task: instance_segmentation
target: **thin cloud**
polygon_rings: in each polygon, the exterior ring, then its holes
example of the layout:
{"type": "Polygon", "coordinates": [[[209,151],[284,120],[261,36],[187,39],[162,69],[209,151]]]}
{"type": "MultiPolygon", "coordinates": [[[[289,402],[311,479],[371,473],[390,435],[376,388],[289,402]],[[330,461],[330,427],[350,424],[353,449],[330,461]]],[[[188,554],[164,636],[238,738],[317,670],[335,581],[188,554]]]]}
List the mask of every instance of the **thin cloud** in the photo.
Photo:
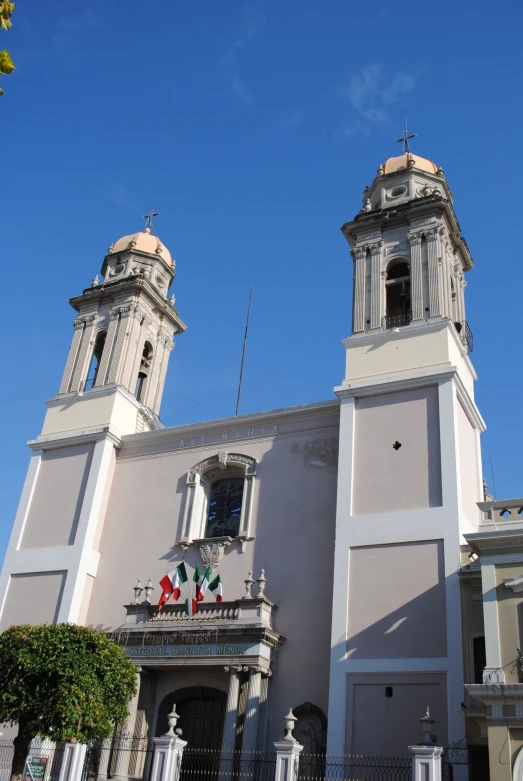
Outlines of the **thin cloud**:
{"type": "Polygon", "coordinates": [[[227,71],[230,84],[231,91],[244,102],[252,102],[254,97],[250,90],[245,86],[239,74],[239,67],[240,53],[251,45],[263,33],[265,26],[265,16],[263,12],[262,0],[253,0],[244,6],[238,35],[229,48],[222,61],[222,67],[227,71]]]}
{"type": "Polygon", "coordinates": [[[272,125],[269,126],[268,131],[270,133],[277,131],[296,128],[301,122],[305,114],[304,110],[300,108],[283,116],[275,121],[272,125]]]}
{"type": "Polygon", "coordinates": [[[382,67],[379,63],[374,63],[365,67],[358,73],[351,76],[347,84],[339,90],[340,97],[349,104],[357,117],[346,124],[334,135],[347,138],[357,133],[369,133],[373,126],[390,124],[390,117],[388,111],[392,106],[400,102],[406,95],[414,90],[417,80],[417,75],[397,71],[389,77],[384,74],[382,67]]]}
{"type": "Polygon", "coordinates": [[[114,202],[117,206],[126,211],[131,211],[134,213],[140,213],[140,207],[136,204],[125,190],[118,184],[113,183],[107,190],[105,194],[108,199],[114,202]]]}

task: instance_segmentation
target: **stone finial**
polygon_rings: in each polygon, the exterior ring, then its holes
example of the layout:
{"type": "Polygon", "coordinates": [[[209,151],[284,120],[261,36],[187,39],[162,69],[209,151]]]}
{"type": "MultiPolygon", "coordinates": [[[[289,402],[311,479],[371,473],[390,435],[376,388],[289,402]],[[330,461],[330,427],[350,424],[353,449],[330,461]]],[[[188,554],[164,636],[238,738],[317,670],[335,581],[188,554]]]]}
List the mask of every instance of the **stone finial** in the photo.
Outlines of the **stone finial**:
{"type": "Polygon", "coordinates": [[[431,718],[429,708],[427,704],[425,716],[420,719],[424,736],[423,743],[427,745],[435,745],[436,740],[436,736],[432,732],[433,725],[435,724],[435,720],[431,718]]]}
{"type": "Polygon", "coordinates": [[[432,191],[432,190],[428,183],[426,183],[422,189],[422,195],[426,197],[431,195],[432,191]]]}
{"type": "Polygon", "coordinates": [[[244,582],[245,583],[246,593],[244,597],[242,598],[247,599],[252,599],[252,593],[251,593],[254,580],[252,576],[252,571],[249,571],[248,575],[244,582]]]}
{"type": "Polygon", "coordinates": [[[381,163],[377,170],[378,177],[379,176],[383,176],[384,174],[384,167],[381,163]]]}
{"type": "Polygon", "coordinates": [[[93,288],[99,285],[99,278],[96,274],[92,281],[91,286],[93,288]]]}
{"type": "Polygon", "coordinates": [[[169,299],[169,302],[172,307],[174,307],[176,300],[175,295],[176,294],[172,293],[169,299]]]}
{"type": "Polygon", "coordinates": [[[284,718],[284,722],[286,733],[282,739],[289,742],[296,743],[297,742],[292,733],[297,719],[294,715],[290,707],[288,714],[284,718]]]}
{"type": "Polygon", "coordinates": [[[114,243],[112,243],[108,248],[108,254],[111,254],[113,252],[114,248],[114,243]]]}
{"type": "Polygon", "coordinates": [[[151,578],[149,578],[149,580],[147,584],[144,589],[145,593],[145,602],[147,603],[151,603],[151,599],[150,598],[154,589],[151,578]]]}
{"type": "Polygon", "coordinates": [[[258,592],[257,596],[263,598],[265,595],[265,589],[267,581],[265,577],[265,573],[264,569],[261,569],[261,573],[257,580],[258,588],[258,592]]]}
{"type": "Polygon", "coordinates": [[[171,712],[167,715],[169,729],[165,735],[165,736],[175,738],[176,736],[174,730],[176,726],[179,716],[176,711],[176,707],[173,702],[173,707],[171,712]]]}
{"type": "Polygon", "coordinates": [[[444,175],[444,169],[442,169],[441,167],[437,169],[436,174],[443,177],[444,175]]]}
{"type": "Polygon", "coordinates": [[[131,604],[138,604],[138,601],[143,590],[143,587],[141,579],[139,578],[135,587],[133,587],[134,591],[134,600],[131,604]]]}
{"type": "Polygon", "coordinates": [[[372,206],[371,202],[369,198],[367,198],[364,205],[364,212],[369,212],[372,210],[372,206]]]}

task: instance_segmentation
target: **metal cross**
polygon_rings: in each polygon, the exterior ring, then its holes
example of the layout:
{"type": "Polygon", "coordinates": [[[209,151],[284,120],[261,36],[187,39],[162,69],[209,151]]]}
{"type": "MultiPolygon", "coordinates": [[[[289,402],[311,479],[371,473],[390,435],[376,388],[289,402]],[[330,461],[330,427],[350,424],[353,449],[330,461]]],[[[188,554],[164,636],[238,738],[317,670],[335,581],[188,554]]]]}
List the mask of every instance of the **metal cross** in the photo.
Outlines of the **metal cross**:
{"type": "Polygon", "coordinates": [[[152,219],[157,216],[159,216],[159,213],[155,213],[152,209],[148,215],[144,215],[143,218],[147,221],[146,223],[145,230],[149,229],[150,230],[152,226],[152,219]]]}
{"type": "Polygon", "coordinates": [[[396,140],[397,143],[403,143],[403,153],[405,154],[410,152],[409,140],[416,137],[417,134],[408,135],[407,118],[406,121],[406,126],[404,131],[402,137],[396,140]]]}

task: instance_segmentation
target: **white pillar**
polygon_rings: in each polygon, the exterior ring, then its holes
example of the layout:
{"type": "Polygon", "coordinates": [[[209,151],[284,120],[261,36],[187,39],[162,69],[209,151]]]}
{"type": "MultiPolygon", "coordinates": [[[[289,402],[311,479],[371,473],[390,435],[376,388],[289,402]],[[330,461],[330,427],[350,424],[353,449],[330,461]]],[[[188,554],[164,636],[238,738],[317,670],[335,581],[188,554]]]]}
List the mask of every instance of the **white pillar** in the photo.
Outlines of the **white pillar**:
{"type": "Polygon", "coordinates": [[[441,758],[443,751],[442,747],[426,745],[417,745],[413,746],[408,746],[409,750],[412,754],[412,781],[442,781],[441,764],[441,758]]]}
{"type": "Polygon", "coordinates": [[[173,710],[168,716],[169,731],[164,735],[153,739],[154,745],[154,755],[150,781],[178,781],[180,773],[183,756],[183,751],[187,743],[175,735],[174,731],[178,718],[176,711],[176,707],[173,703],[173,710]]]}
{"type": "Polygon", "coordinates": [[[366,252],[365,248],[354,249],[352,253],[354,260],[354,289],[353,298],[354,302],[353,315],[353,334],[365,331],[365,272],[366,252]]]}
{"type": "Polygon", "coordinates": [[[497,595],[496,570],[495,564],[486,557],[481,559],[481,569],[484,623],[485,630],[486,664],[483,674],[483,682],[501,684],[505,682],[505,676],[501,661],[500,638],[497,595]]]}
{"type": "Polygon", "coordinates": [[[261,688],[261,669],[253,666],[249,671],[249,677],[247,701],[245,713],[242,746],[242,753],[249,751],[255,751],[257,747],[258,723],[260,694],[261,688]]]}
{"type": "Polygon", "coordinates": [[[106,781],[108,774],[108,769],[109,761],[111,750],[112,740],[109,738],[102,741],[100,745],[100,757],[98,766],[98,770],[97,781],[106,781]]]}
{"type": "Polygon", "coordinates": [[[129,712],[126,720],[122,726],[117,738],[115,763],[112,778],[121,781],[128,781],[128,775],[129,763],[133,746],[133,739],[137,710],[140,688],[140,670],[138,670],[136,676],[136,692],[129,704],[129,712]]]}
{"type": "Polygon", "coordinates": [[[225,666],[225,671],[230,673],[225,719],[221,747],[221,752],[227,752],[234,751],[235,747],[238,712],[238,706],[240,683],[240,674],[241,668],[237,667],[230,668],[225,666]]]}
{"type": "Polygon", "coordinates": [[[84,765],[87,746],[81,743],[70,743],[68,742],[63,745],[63,754],[58,781],[81,781],[83,772],[84,765]]]}
{"type": "Polygon", "coordinates": [[[381,251],[382,241],[370,246],[371,258],[371,318],[370,329],[381,329],[382,305],[382,289],[381,266],[381,251]]]}
{"type": "Polygon", "coordinates": [[[286,734],[284,738],[274,743],[276,754],[275,781],[297,781],[299,768],[299,758],[303,748],[292,735],[296,718],[290,709],[284,720],[286,730],[286,734]]]}
{"type": "Polygon", "coordinates": [[[425,234],[427,242],[428,265],[429,287],[429,297],[430,317],[441,316],[441,297],[439,271],[437,253],[437,229],[427,230],[425,234]]]}
{"type": "Polygon", "coordinates": [[[417,321],[422,320],[424,315],[423,308],[422,264],[421,245],[421,233],[416,234],[409,234],[408,238],[411,248],[411,298],[412,320],[417,321]]]}

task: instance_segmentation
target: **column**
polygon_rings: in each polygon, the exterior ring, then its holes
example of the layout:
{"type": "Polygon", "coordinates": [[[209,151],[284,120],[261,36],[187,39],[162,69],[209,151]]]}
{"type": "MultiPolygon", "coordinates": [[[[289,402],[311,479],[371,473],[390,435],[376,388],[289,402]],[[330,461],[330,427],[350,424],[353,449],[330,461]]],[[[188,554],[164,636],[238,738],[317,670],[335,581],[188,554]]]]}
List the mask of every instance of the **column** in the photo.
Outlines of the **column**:
{"type": "Polygon", "coordinates": [[[351,252],[354,259],[354,266],[355,270],[353,300],[354,300],[353,315],[353,334],[365,331],[365,272],[366,248],[357,248],[351,252]]]}
{"type": "Polygon", "coordinates": [[[109,737],[100,743],[100,757],[99,761],[98,770],[97,781],[106,781],[108,774],[108,768],[111,750],[112,741],[109,737]]]}
{"type": "Polygon", "coordinates": [[[74,331],[73,338],[59,391],[60,394],[68,392],[71,382],[82,337],[85,327],[85,322],[80,317],[74,321],[74,331]]]}
{"type": "Polygon", "coordinates": [[[95,386],[98,387],[105,384],[105,380],[109,366],[110,359],[112,355],[114,340],[115,340],[119,324],[120,314],[118,310],[109,313],[110,322],[104,347],[98,370],[95,386]]]}
{"type": "Polygon", "coordinates": [[[112,384],[119,383],[122,372],[121,361],[121,356],[128,334],[132,320],[130,313],[131,307],[130,305],[125,308],[125,312],[121,310],[121,317],[109,367],[108,366],[107,384],[112,384]]]}
{"type": "Polygon", "coordinates": [[[161,404],[162,397],[167,371],[170,353],[174,348],[174,344],[171,336],[164,346],[164,360],[159,374],[154,403],[153,410],[158,415],[161,404]]]}
{"type": "Polygon", "coordinates": [[[261,669],[257,667],[252,667],[249,671],[249,678],[247,700],[244,723],[242,746],[242,753],[256,750],[257,746],[259,706],[261,687],[261,669]]]}
{"type": "Polygon", "coordinates": [[[382,325],[381,321],[382,313],[381,309],[382,293],[381,266],[381,255],[382,241],[374,244],[369,247],[371,254],[371,318],[370,329],[381,329],[382,325]]]}
{"type": "Polygon", "coordinates": [[[411,248],[411,297],[412,321],[418,321],[423,319],[423,301],[422,278],[421,234],[408,234],[408,238],[411,248]]]}
{"type": "Polygon", "coordinates": [[[131,755],[138,702],[140,690],[140,668],[138,668],[136,675],[136,692],[129,704],[129,713],[126,720],[119,731],[116,744],[114,771],[111,778],[123,781],[128,781],[129,762],[131,755]]]}
{"type": "Polygon", "coordinates": [[[134,366],[136,354],[138,346],[141,342],[140,337],[142,326],[141,322],[143,318],[143,313],[136,308],[133,310],[132,317],[128,323],[127,327],[129,332],[125,354],[122,364],[122,371],[118,382],[132,393],[134,392],[134,384],[131,388],[132,376],[132,371],[134,366]]]}
{"type": "Polygon", "coordinates": [[[71,391],[78,391],[83,387],[82,383],[86,378],[94,342],[93,337],[96,314],[85,318],[84,317],[85,325],[72,376],[69,389],[71,391]]]}
{"type": "Polygon", "coordinates": [[[235,750],[238,710],[238,704],[240,684],[240,677],[241,667],[224,667],[225,671],[230,673],[229,684],[223,733],[221,747],[221,752],[231,752],[235,750]]]}
{"type": "Polygon", "coordinates": [[[441,316],[441,302],[438,267],[437,248],[437,229],[426,230],[425,236],[427,241],[428,261],[429,291],[429,308],[430,306],[429,317],[441,316]]]}
{"type": "Polygon", "coordinates": [[[501,660],[500,639],[497,596],[496,565],[482,558],[481,563],[481,570],[483,601],[483,607],[486,653],[486,664],[483,675],[483,682],[487,684],[501,684],[505,682],[505,676],[501,660]]]}

